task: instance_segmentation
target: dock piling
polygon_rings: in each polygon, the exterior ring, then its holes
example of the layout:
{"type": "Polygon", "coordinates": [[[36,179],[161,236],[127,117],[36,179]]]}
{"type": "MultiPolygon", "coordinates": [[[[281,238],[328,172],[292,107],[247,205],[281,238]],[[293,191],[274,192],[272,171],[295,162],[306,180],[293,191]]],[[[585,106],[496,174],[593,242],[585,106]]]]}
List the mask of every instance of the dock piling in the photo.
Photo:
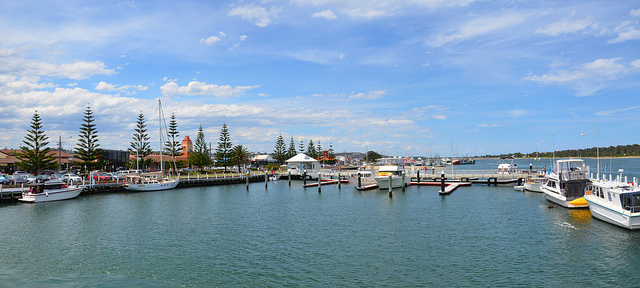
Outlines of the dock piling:
{"type": "Polygon", "coordinates": [[[288,170],[288,185],[291,186],[291,172],[292,171],[288,170]]]}
{"type": "Polygon", "coordinates": [[[265,189],[269,188],[268,187],[268,173],[269,172],[265,171],[265,189]]]}
{"type": "Polygon", "coordinates": [[[318,193],[321,193],[321,174],[319,171],[318,176],[318,193]]]}
{"type": "Polygon", "coordinates": [[[441,190],[439,191],[444,192],[445,190],[445,175],[444,171],[441,171],[441,190]]]}
{"type": "Polygon", "coordinates": [[[339,171],[338,174],[338,189],[341,189],[341,175],[339,171]]]}
{"type": "Polygon", "coordinates": [[[392,198],[393,197],[392,192],[392,176],[393,175],[389,174],[389,183],[388,188],[389,198],[392,198]]]}
{"type": "Polygon", "coordinates": [[[406,184],[405,179],[405,172],[402,172],[402,192],[405,192],[405,188],[406,184]]]}
{"type": "Polygon", "coordinates": [[[417,182],[419,186],[420,184],[420,170],[417,170],[417,182]]]}

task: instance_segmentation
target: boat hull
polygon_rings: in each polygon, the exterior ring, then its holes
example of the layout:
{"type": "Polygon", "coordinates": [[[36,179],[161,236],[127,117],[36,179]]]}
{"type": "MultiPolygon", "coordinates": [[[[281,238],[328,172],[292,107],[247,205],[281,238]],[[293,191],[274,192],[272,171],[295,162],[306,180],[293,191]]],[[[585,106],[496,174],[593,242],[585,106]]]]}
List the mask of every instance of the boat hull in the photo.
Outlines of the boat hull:
{"type": "MultiPolygon", "coordinates": [[[[380,177],[376,177],[374,178],[377,184],[379,189],[388,189],[389,187],[389,177],[387,176],[382,176],[380,177]]],[[[393,176],[392,179],[391,187],[394,188],[401,188],[403,185],[402,177],[400,176],[393,176]]],[[[405,179],[405,186],[409,186],[407,185],[411,182],[406,182],[409,180],[407,176],[405,179]]]]}
{"type": "Polygon", "coordinates": [[[594,217],[598,219],[621,227],[629,229],[634,230],[640,229],[640,215],[633,216],[624,214],[620,212],[604,206],[595,202],[591,201],[587,199],[591,213],[594,217]]]}
{"type": "Polygon", "coordinates": [[[157,191],[173,189],[174,188],[178,185],[179,181],[178,180],[174,180],[172,181],[166,181],[157,183],[145,184],[135,184],[128,183],[123,185],[123,187],[127,190],[136,192],[140,192],[157,191]]]}
{"type": "Polygon", "coordinates": [[[556,197],[552,194],[545,192],[544,192],[546,200],[566,208],[573,209],[588,208],[588,205],[574,205],[570,204],[574,199],[568,200],[557,197],[556,197]]]}
{"type": "Polygon", "coordinates": [[[83,189],[80,185],[77,187],[61,189],[54,190],[41,193],[33,193],[29,192],[23,193],[22,198],[18,199],[21,201],[26,202],[38,203],[45,202],[57,201],[70,199],[78,197],[83,189]]]}
{"type": "Polygon", "coordinates": [[[541,188],[541,184],[539,183],[525,183],[524,186],[525,190],[527,191],[541,193],[543,192],[541,188]]]}

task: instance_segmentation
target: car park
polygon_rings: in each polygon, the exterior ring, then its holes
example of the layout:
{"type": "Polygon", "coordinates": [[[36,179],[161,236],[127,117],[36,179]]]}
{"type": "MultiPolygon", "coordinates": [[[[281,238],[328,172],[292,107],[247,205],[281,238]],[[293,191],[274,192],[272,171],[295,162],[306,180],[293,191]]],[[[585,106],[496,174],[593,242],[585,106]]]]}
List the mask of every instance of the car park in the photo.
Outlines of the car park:
{"type": "Polygon", "coordinates": [[[8,179],[4,177],[7,176],[3,174],[1,175],[0,176],[0,184],[4,185],[9,184],[12,182],[8,179]]]}
{"type": "Polygon", "coordinates": [[[93,172],[93,177],[92,175],[93,180],[102,181],[110,181],[111,179],[111,177],[107,174],[103,172],[93,172]]]}
{"type": "Polygon", "coordinates": [[[82,178],[76,174],[71,173],[67,173],[67,174],[62,175],[61,180],[67,182],[65,181],[81,182],[82,180],[82,178]]]}
{"type": "Polygon", "coordinates": [[[10,183],[15,184],[27,183],[27,179],[19,175],[3,175],[4,177],[10,181],[10,183]]]}

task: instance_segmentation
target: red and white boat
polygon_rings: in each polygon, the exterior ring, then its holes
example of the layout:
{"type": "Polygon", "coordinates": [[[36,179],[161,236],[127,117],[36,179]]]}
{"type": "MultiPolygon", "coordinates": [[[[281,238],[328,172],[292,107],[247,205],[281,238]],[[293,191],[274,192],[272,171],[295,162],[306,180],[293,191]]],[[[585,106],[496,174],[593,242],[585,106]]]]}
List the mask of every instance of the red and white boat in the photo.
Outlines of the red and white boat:
{"type": "Polygon", "coordinates": [[[18,199],[21,201],[38,203],[36,202],[46,202],[64,200],[77,197],[83,189],[81,185],[69,186],[63,182],[57,179],[49,181],[31,186],[29,191],[22,192],[22,198],[18,199]]]}

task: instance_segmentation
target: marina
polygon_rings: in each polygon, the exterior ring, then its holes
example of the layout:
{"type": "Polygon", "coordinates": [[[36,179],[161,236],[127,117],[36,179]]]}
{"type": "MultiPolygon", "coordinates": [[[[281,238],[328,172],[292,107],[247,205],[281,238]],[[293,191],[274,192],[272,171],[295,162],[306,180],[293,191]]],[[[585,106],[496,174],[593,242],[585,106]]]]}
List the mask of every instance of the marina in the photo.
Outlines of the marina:
{"type": "MultiPolygon", "coordinates": [[[[580,287],[600,287],[618,283],[637,283],[640,256],[633,252],[640,243],[640,234],[593,218],[589,210],[549,209],[542,193],[515,192],[512,187],[479,185],[461,187],[449,196],[439,196],[440,186],[409,185],[404,193],[394,188],[394,198],[389,198],[386,190],[357,191],[352,185],[323,185],[321,195],[316,188],[303,188],[299,179],[290,186],[285,176],[278,181],[270,181],[264,189],[264,178],[255,178],[246,191],[244,183],[225,185],[187,187],[155,192],[139,193],[122,192],[89,194],[72,200],[38,204],[9,203],[0,205],[3,229],[0,238],[3,248],[0,252],[3,285],[23,286],[25,273],[29,270],[30,283],[40,286],[95,286],[104,283],[121,286],[158,287],[199,286],[311,286],[474,286],[478,287],[511,286],[542,287],[566,286],[566,276],[534,268],[558,265],[586,272],[589,276],[576,278],[570,283],[580,287]],[[600,259],[606,259],[611,265],[600,266],[596,274],[590,268],[599,263],[600,259]],[[36,252],[22,247],[39,247],[36,252]]],[[[629,177],[638,177],[638,159],[616,160],[629,177]]]]}

